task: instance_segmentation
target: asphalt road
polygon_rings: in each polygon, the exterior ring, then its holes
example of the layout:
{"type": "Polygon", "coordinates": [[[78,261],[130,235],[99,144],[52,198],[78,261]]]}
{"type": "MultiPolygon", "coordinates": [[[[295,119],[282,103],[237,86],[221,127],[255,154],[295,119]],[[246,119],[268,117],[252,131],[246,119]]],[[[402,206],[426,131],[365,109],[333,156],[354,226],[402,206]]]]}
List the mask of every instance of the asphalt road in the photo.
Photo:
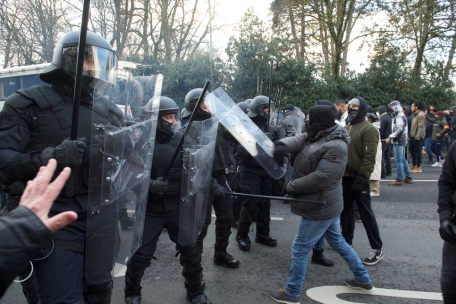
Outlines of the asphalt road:
{"type": "MultiPolygon", "coordinates": [[[[325,249],[325,256],[335,262],[335,266],[331,268],[309,264],[300,303],[442,303],[440,296],[439,274],[441,265],[441,251],[443,243],[438,234],[438,218],[436,201],[438,192],[437,181],[442,168],[433,168],[429,165],[423,165],[423,173],[413,175],[415,181],[412,185],[406,184],[401,187],[388,186],[388,180],[381,180],[380,197],[372,197],[372,206],[377,218],[383,243],[384,259],[376,265],[367,267],[373,283],[378,290],[371,295],[357,294],[345,287],[338,288],[334,286],[344,286],[344,277],[351,275],[348,266],[333,250],[325,249]],[[330,298],[331,292],[341,293],[337,298],[330,298]]],[[[284,286],[290,264],[291,246],[300,218],[290,212],[289,206],[277,201],[273,201],[271,211],[271,236],[278,238],[278,246],[273,249],[253,242],[250,252],[239,251],[235,239],[236,229],[231,236],[228,251],[241,262],[240,269],[229,269],[214,265],[212,261],[214,237],[214,225],[211,225],[204,246],[203,258],[204,278],[206,285],[206,293],[211,301],[216,304],[255,303],[274,303],[268,296],[269,291],[284,286]]],[[[142,283],[142,303],[179,304],[186,304],[184,283],[178,258],[174,257],[175,247],[164,230],[156,254],[157,258],[146,271],[142,283]]],[[[355,235],[353,247],[362,259],[369,254],[370,248],[362,223],[356,223],[355,235]]],[[[4,304],[10,303],[15,304],[27,303],[21,293],[20,284],[14,282],[0,302],[4,304]]],[[[116,277],[112,300],[113,304],[124,303],[123,296],[124,277],[116,277]]],[[[255,231],[251,231],[250,236],[254,240],[255,231]]]]}

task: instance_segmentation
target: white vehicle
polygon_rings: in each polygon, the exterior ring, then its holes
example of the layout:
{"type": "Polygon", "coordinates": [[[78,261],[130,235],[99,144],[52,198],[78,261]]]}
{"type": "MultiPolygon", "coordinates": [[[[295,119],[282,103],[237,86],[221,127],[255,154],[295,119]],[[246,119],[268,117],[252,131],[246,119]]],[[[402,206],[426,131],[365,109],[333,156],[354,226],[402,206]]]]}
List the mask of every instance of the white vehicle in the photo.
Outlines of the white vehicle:
{"type": "MultiPolygon", "coordinates": [[[[42,81],[39,77],[39,74],[51,63],[43,63],[45,64],[29,65],[30,66],[15,67],[4,69],[0,69],[0,110],[2,110],[5,99],[19,89],[35,85],[44,85],[49,86],[49,84],[42,81]]],[[[132,62],[122,61],[118,61],[118,84],[122,92],[125,92],[122,96],[115,96],[114,101],[126,115],[131,115],[130,107],[125,105],[126,92],[127,91],[129,86],[128,83],[131,76],[131,71],[139,68],[140,65],[132,62]]]]}
{"type": "Polygon", "coordinates": [[[3,107],[3,105],[6,98],[17,90],[26,87],[34,85],[49,85],[41,80],[38,75],[50,64],[46,63],[44,64],[40,64],[20,67],[16,67],[4,69],[0,69],[0,111],[3,107]]]}

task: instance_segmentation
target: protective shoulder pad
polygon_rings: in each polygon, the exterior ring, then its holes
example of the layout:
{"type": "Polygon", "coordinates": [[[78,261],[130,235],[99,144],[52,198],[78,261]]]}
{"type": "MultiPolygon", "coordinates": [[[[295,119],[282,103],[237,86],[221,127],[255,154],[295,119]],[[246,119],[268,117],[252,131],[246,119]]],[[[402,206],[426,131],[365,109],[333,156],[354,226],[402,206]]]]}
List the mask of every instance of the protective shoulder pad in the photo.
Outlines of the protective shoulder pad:
{"type": "Polygon", "coordinates": [[[70,114],[66,111],[61,97],[53,90],[47,86],[33,86],[25,88],[15,91],[22,95],[35,101],[38,106],[43,112],[52,109],[58,120],[62,128],[66,128],[71,126],[72,118],[70,114]]]}

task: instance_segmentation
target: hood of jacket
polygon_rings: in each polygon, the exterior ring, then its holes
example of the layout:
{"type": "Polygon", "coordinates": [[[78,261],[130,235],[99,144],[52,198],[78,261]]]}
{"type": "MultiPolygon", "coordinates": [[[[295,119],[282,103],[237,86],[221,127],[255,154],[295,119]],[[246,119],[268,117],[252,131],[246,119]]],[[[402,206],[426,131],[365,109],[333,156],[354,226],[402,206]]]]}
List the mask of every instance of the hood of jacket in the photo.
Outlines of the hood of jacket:
{"type": "Polygon", "coordinates": [[[397,101],[392,101],[388,106],[394,114],[394,116],[397,116],[398,113],[402,113],[403,111],[403,109],[399,101],[395,100],[397,101]]]}

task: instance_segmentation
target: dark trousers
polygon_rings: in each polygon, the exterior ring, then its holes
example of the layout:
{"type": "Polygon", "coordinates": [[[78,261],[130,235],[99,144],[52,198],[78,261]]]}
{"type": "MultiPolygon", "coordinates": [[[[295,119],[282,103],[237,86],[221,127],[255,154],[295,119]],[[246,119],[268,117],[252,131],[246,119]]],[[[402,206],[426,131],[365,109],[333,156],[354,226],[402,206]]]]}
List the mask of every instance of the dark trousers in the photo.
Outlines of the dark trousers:
{"type": "Polygon", "coordinates": [[[424,139],[425,138],[418,140],[413,137],[410,139],[409,146],[409,150],[411,154],[412,158],[412,164],[416,166],[421,166],[422,160],[422,150],[424,139]]]}
{"type": "Polygon", "coordinates": [[[355,210],[354,206],[356,202],[360,217],[364,226],[372,249],[382,249],[382,241],[380,237],[379,230],[375,216],[371,206],[370,189],[369,181],[366,181],[362,187],[362,191],[359,193],[352,192],[351,188],[354,182],[355,177],[344,176],[342,180],[343,192],[344,208],[341,214],[342,234],[348,244],[352,245],[355,226],[355,210]]]}
{"type": "Polygon", "coordinates": [[[382,141],[382,171],[381,173],[383,176],[392,174],[391,173],[391,152],[390,154],[391,149],[391,145],[386,143],[385,141],[382,141]]]}
{"type": "Polygon", "coordinates": [[[178,250],[178,239],[180,210],[179,197],[177,197],[175,202],[171,202],[167,201],[166,203],[161,200],[154,203],[155,204],[148,203],[144,225],[144,230],[142,244],[136,253],[145,256],[153,256],[156,250],[157,242],[162,231],[162,229],[166,228],[170,239],[176,244],[176,250],[178,250]]]}
{"type": "Polygon", "coordinates": [[[450,304],[456,303],[456,244],[449,243],[445,241],[444,242],[442,253],[442,264],[441,275],[440,279],[442,295],[444,300],[444,304],[450,304]]]}
{"type": "MultiPolygon", "coordinates": [[[[209,195],[205,221],[205,226],[199,236],[197,241],[202,249],[203,245],[203,241],[207,233],[207,229],[211,222],[212,207],[214,208],[216,219],[215,226],[216,224],[215,235],[216,242],[215,247],[215,253],[220,252],[225,252],[229,242],[229,237],[231,234],[231,224],[233,217],[232,196],[217,197],[209,195]]],[[[218,184],[224,187],[226,191],[230,192],[227,182],[227,176],[224,174],[213,177],[217,180],[218,184]]]]}
{"type": "MultiPolygon", "coordinates": [[[[270,209],[271,205],[269,199],[265,199],[250,197],[243,197],[239,231],[245,234],[248,234],[248,229],[252,223],[252,219],[256,218],[256,233],[260,235],[269,236],[270,224],[270,209]]],[[[248,194],[270,195],[272,185],[271,178],[262,167],[241,166],[240,176],[242,185],[242,192],[248,194]]]]}
{"type": "Polygon", "coordinates": [[[436,141],[432,140],[431,143],[430,148],[432,152],[436,155],[436,161],[439,162],[442,160],[441,152],[443,147],[444,143],[443,141],[436,141]]]}

